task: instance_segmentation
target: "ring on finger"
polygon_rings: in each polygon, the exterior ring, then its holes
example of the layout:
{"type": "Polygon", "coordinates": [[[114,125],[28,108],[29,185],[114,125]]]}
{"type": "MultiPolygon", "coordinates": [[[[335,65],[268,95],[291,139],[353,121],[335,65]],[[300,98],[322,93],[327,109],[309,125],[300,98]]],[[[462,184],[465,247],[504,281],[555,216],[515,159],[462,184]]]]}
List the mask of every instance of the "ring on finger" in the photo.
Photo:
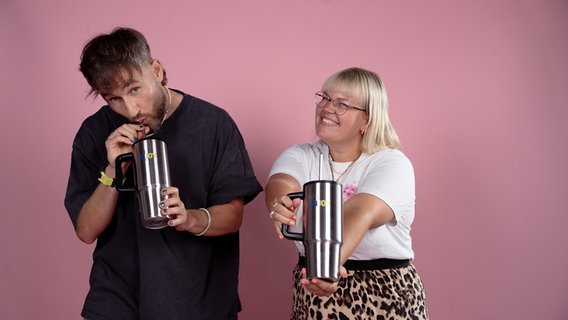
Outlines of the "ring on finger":
{"type": "Polygon", "coordinates": [[[277,213],[273,210],[272,210],[269,215],[269,216],[272,220],[274,214],[277,213]]]}

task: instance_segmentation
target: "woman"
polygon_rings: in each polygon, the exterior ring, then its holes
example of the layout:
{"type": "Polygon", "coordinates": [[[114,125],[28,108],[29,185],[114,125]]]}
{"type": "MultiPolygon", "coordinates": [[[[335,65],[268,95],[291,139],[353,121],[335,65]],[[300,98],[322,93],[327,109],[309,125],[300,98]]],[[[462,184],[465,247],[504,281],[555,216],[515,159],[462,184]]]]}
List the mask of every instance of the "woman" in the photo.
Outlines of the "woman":
{"type": "Polygon", "coordinates": [[[407,158],[398,148],[399,140],[389,120],[387,95],[381,79],[373,72],[359,68],[349,68],[334,74],[325,81],[321,91],[316,92],[316,133],[319,138],[315,143],[295,145],[283,152],[273,165],[265,190],[265,203],[279,238],[283,238],[281,231],[282,224],[294,226],[303,220],[300,199],[291,200],[286,194],[301,191],[304,183],[318,179],[321,171],[321,180],[335,180],[343,185],[344,232],[341,253],[341,270],[338,282],[332,283],[319,279],[306,279],[302,243],[296,243],[301,258],[294,270],[293,302],[292,319],[428,319],[424,288],[415,268],[411,263],[414,253],[411,247],[410,227],[414,217],[415,186],[413,166],[407,158]],[[324,155],[326,164],[320,169],[320,154],[324,155]]]}

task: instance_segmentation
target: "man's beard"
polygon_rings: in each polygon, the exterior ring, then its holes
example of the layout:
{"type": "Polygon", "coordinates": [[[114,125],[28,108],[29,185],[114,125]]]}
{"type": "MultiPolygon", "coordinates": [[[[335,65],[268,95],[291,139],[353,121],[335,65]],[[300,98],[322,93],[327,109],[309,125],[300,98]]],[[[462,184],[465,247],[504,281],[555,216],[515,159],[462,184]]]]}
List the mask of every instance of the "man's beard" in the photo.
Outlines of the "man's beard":
{"type": "Polygon", "coordinates": [[[166,97],[165,93],[161,90],[159,90],[159,95],[154,99],[153,104],[153,109],[154,111],[151,117],[152,121],[145,125],[149,126],[152,132],[156,133],[161,127],[165,118],[167,110],[166,101],[166,97]]]}

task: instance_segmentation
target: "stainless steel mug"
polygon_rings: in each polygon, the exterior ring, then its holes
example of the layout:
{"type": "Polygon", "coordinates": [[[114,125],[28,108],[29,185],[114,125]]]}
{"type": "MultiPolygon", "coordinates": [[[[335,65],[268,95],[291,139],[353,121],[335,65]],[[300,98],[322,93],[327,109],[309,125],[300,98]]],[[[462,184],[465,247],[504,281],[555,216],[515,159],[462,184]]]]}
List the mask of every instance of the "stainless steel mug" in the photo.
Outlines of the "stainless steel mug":
{"type": "Polygon", "coordinates": [[[116,187],[119,192],[135,192],[142,223],[147,229],[158,229],[167,226],[169,218],[160,214],[159,202],[167,197],[160,194],[164,187],[170,186],[170,178],[167,148],[166,143],[157,139],[149,139],[145,138],[137,141],[133,145],[133,152],[120,155],[116,158],[116,187]],[[126,186],[121,183],[124,179],[122,169],[122,163],[126,161],[133,161],[135,181],[133,186],[126,186]]]}
{"type": "Polygon", "coordinates": [[[334,181],[318,180],[305,183],[301,192],[287,194],[292,199],[299,198],[303,200],[303,233],[288,232],[288,225],[282,225],[282,231],[285,238],[292,240],[302,241],[305,249],[307,274],[308,279],[319,278],[329,281],[337,281],[340,264],[340,256],[343,239],[343,212],[342,185],[334,181]]]}

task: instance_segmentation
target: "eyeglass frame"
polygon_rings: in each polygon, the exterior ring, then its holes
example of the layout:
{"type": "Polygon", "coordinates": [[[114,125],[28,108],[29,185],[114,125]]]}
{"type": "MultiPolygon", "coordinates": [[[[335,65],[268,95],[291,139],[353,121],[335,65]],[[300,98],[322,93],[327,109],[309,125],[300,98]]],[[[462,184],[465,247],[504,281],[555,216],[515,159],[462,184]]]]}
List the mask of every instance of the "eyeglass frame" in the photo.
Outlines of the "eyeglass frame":
{"type": "Polygon", "coordinates": [[[327,104],[331,102],[334,109],[339,115],[342,115],[346,113],[349,109],[353,109],[365,112],[367,111],[366,109],[347,104],[348,100],[346,100],[342,98],[331,99],[331,97],[329,97],[325,91],[319,91],[315,93],[316,98],[315,96],[316,107],[320,108],[324,108],[327,104]],[[345,107],[345,111],[341,113],[338,112],[338,108],[337,105],[340,104],[345,107]],[[319,97],[321,98],[320,103],[317,102],[318,98],[319,97]],[[324,104],[320,106],[320,105],[324,100],[325,102],[324,104]],[[343,100],[345,101],[338,102],[336,101],[339,100],[343,100]]]}

